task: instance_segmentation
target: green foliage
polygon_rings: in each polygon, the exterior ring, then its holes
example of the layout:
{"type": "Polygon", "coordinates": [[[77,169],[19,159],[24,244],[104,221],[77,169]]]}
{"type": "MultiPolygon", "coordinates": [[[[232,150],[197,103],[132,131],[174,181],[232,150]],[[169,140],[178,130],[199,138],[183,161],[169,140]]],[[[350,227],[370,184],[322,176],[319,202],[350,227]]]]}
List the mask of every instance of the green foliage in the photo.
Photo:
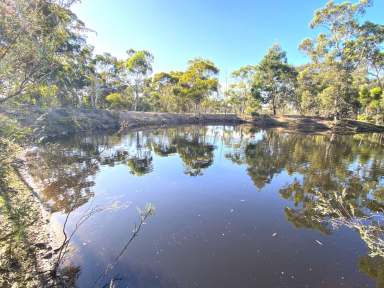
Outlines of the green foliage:
{"type": "Polygon", "coordinates": [[[147,97],[149,97],[155,108],[161,111],[172,112],[198,112],[202,108],[207,108],[206,105],[214,109],[218,102],[212,98],[213,94],[218,92],[219,83],[217,77],[219,71],[212,61],[201,59],[195,59],[188,62],[188,68],[184,71],[173,71],[169,73],[162,72],[155,74],[147,84],[147,97]]]}
{"type": "Polygon", "coordinates": [[[225,98],[226,106],[230,108],[233,112],[241,114],[249,114],[256,110],[260,108],[260,101],[254,98],[252,94],[252,87],[257,70],[257,66],[247,65],[236,70],[232,72],[232,76],[235,81],[229,88],[225,93],[225,98]]]}
{"type": "Polygon", "coordinates": [[[117,93],[110,93],[112,94],[108,94],[105,99],[106,99],[107,102],[110,103],[111,107],[113,108],[121,106],[123,102],[123,98],[121,94],[117,93]]]}
{"type": "Polygon", "coordinates": [[[202,101],[208,97],[213,93],[218,91],[218,80],[216,77],[219,71],[217,67],[211,61],[203,59],[196,59],[189,61],[187,70],[184,72],[178,74],[178,82],[174,90],[176,95],[189,102],[192,102],[195,106],[195,112],[197,112],[198,108],[202,101]]]}
{"type": "Polygon", "coordinates": [[[23,128],[20,126],[18,122],[14,119],[12,119],[4,115],[0,114],[0,138],[7,139],[10,141],[20,142],[26,137],[29,132],[29,129],[23,128]]]}
{"type": "Polygon", "coordinates": [[[143,93],[143,90],[146,77],[152,72],[152,68],[153,56],[147,51],[136,51],[132,49],[127,51],[128,57],[126,60],[120,62],[119,65],[120,69],[123,69],[123,76],[125,73],[125,80],[129,87],[131,87],[134,94],[134,110],[137,111],[139,107],[139,99],[143,93]]]}
{"type": "Polygon", "coordinates": [[[297,71],[293,67],[287,64],[287,59],[286,54],[279,45],[275,45],[269,49],[267,53],[257,67],[252,88],[252,93],[255,99],[265,104],[270,104],[274,115],[276,115],[277,109],[282,107],[285,104],[294,103],[296,80],[297,71]]]}
{"type": "Polygon", "coordinates": [[[68,8],[73,1],[19,0],[7,0],[0,3],[0,77],[2,84],[0,88],[0,102],[6,101],[22,95],[29,95],[29,100],[39,101],[40,96],[36,87],[42,84],[50,85],[54,84],[60,87],[58,97],[61,102],[74,104],[78,103],[77,98],[67,99],[68,95],[73,96],[76,90],[86,84],[83,75],[83,71],[86,67],[83,60],[86,48],[85,40],[81,33],[85,29],[83,24],[68,8]]]}
{"type": "Polygon", "coordinates": [[[109,94],[105,97],[105,99],[109,104],[111,108],[129,108],[133,106],[134,101],[133,96],[130,90],[130,89],[127,88],[123,93],[117,93],[117,92],[109,94]]]}
{"type": "Polygon", "coordinates": [[[338,2],[330,1],[322,8],[315,11],[310,27],[319,31],[315,38],[302,40],[300,48],[309,58],[309,63],[298,67],[289,66],[286,54],[279,45],[273,45],[257,65],[246,65],[232,72],[230,82],[221,88],[218,78],[219,70],[213,62],[205,59],[197,58],[189,61],[185,71],[160,72],[152,76],[154,56],[148,51],[129,49],[125,58],[119,59],[108,53],[94,56],[93,49],[86,41],[87,27],[71,10],[72,0],[5,0],[0,3],[0,103],[8,101],[38,105],[42,107],[67,106],[174,112],[228,112],[246,114],[267,108],[274,114],[290,112],[339,118],[367,115],[366,119],[383,123],[384,57],[383,45],[384,39],[384,25],[361,20],[366,10],[372,5],[372,1],[366,0],[338,2]]]}
{"type": "MultiPolygon", "coordinates": [[[[373,101],[372,96],[367,94],[369,88],[360,86],[370,86],[374,84],[382,89],[382,74],[384,67],[382,45],[384,38],[384,25],[367,22],[361,23],[360,19],[368,7],[372,5],[372,1],[362,0],[353,3],[347,2],[337,3],[330,1],[322,8],[316,11],[311,23],[311,27],[322,29],[315,39],[305,39],[300,45],[300,49],[307,54],[311,61],[299,74],[299,92],[302,102],[301,107],[309,112],[315,111],[319,114],[326,116],[333,116],[337,118],[351,116],[374,109],[378,111],[381,101],[373,101]]],[[[380,94],[378,89],[376,97],[380,94]]]]}

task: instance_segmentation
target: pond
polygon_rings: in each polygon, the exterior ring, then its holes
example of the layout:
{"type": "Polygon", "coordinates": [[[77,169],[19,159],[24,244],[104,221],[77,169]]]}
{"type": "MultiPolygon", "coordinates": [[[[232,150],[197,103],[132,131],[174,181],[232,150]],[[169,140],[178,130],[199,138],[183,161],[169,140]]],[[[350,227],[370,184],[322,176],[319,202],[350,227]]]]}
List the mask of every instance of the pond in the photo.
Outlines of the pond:
{"type": "Polygon", "coordinates": [[[81,222],[72,239],[72,248],[65,265],[78,287],[104,287],[113,280],[118,287],[384,287],[384,240],[383,236],[384,180],[384,140],[381,135],[373,134],[347,136],[290,134],[275,130],[259,130],[246,126],[188,126],[130,132],[124,135],[102,136],[85,136],[38,147],[29,153],[29,169],[34,179],[44,185],[40,195],[53,213],[53,218],[63,224],[67,218],[66,230],[69,235],[81,222]],[[141,227],[138,208],[142,209],[150,202],[155,208],[155,213],[147,218],[141,227]]]}

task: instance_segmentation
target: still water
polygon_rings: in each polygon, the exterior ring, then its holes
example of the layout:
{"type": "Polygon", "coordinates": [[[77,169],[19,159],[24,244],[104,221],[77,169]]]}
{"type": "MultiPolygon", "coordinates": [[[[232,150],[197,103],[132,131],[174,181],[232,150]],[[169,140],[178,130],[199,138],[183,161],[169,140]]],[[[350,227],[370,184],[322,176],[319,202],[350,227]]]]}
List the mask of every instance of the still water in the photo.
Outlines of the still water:
{"type": "Polygon", "coordinates": [[[189,126],[183,127],[132,132],[125,135],[82,137],[38,147],[29,154],[29,166],[35,180],[43,184],[42,198],[52,210],[54,218],[62,223],[68,218],[66,229],[68,235],[81,223],[73,237],[71,252],[63,266],[70,272],[78,287],[104,287],[113,280],[117,287],[367,287],[384,287],[384,239],[383,235],[384,181],[384,140],[381,135],[328,136],[289,134],[275,130],[258,130],[245,126],[230,127],[216,126],[189,126]],[[148,202],[157,210],[138,227],[140,220],[138,208],[143,209],[148,202]],[[132,236],[136,226],[137,236],[132,236]]]}

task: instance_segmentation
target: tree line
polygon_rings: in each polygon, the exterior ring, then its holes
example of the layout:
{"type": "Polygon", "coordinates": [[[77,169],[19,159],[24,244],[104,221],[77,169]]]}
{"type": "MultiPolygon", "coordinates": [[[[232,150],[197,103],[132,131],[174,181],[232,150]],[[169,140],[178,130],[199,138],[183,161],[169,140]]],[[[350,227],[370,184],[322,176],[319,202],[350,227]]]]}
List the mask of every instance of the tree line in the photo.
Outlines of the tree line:
{"type": "Polygon", "coordinates": [[[188,112],[198,113],[211,112],[248,114],[264,112],[275,114],[290,113],[314,116],[333,117],[338,119],[348,117],[380,123],[384,122],[384,25],[363,20],[366,9],[373,5],[371,0],[337,3],[330,1],[322,8],[315,11],[310,27],[319,31],[315,38],[303,40],[298,47],[309,58],[305,65],[294,66],[289,64],[286,53],[278,44],[273,45],[258,63],[244,66],[232,72],[229,85],[220,85],[218,67],[208,59],[198,58],[188,61],[186,70],[153,73],[153,56],[149,51],[129,49],[122,60],[110,54],[95,55],[86,38],[87,34],[93,32],[70,10],[74,0],[5,0],[0,3],[0,103],[22,103],[38,105],[43,107],[62,106],[87,107],[143,111],[188,112]]]}

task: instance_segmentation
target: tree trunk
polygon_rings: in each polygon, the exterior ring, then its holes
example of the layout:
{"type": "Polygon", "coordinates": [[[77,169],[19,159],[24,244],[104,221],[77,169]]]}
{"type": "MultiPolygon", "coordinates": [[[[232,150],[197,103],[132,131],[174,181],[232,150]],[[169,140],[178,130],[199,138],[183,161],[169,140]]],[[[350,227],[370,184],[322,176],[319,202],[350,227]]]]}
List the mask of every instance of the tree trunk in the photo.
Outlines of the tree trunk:
{"type": "Polygon", "coordinates": [[[334,123],[336,124],[338,119],[338,115],[337,102],[337,97],[335,97],[334,104],[334,109],[335,107],[334,114],[334,123]]]}
{"type": "Polygon", "coordinates": [[[134,107],[134,111],[137,111],[138,105],[138,90],[139,89],[135,88],[135,94],[134,107]]]}
{"type": "Polygon", "coordinates": [[[275,97],[272,97],[272,103],[273,115],[276,116],[276,110],[275,97]]]}

